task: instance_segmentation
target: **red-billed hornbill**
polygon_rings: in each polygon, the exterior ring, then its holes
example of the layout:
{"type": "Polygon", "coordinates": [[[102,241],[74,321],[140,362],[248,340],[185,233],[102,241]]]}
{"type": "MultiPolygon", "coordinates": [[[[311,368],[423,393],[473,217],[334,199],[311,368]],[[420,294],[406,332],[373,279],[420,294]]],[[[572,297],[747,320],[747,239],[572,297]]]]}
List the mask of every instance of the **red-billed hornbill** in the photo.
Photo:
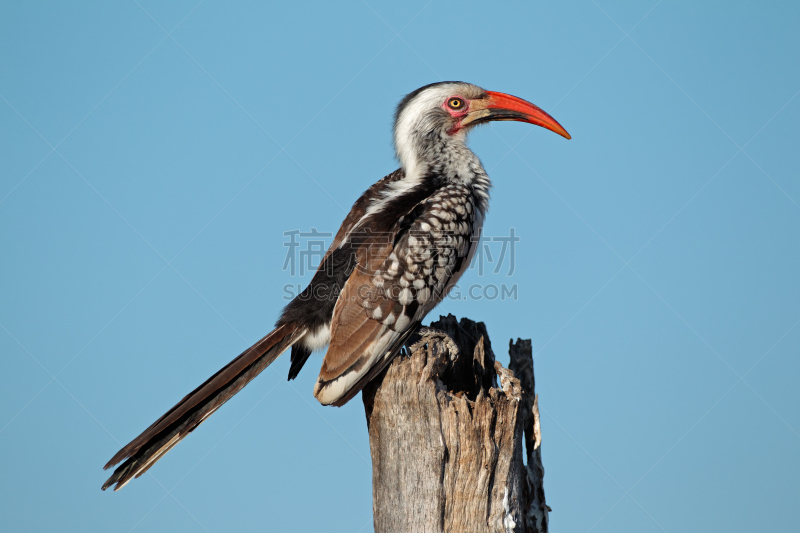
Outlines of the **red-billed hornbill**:
{"type": "Polygon", "coordinates": [[[466,270],[475,251],[487,208],[491,183],[478,157],[466,145],[466,135],[473,126],[490,121],[509,120],[526,122],[547,128],[569,139],[569,134],[555,119],[526,100],[461,82],[440,82],[423,87],[405,96],[396,109],[393,138],[401,167],[371,186],[353,205],[307,288],[286,306],[276,324],[276,328],[195,389],[112,458],[105,469],[125,460],[101,488],[116,484],[115,491],[145,472],[161,457],[291,346],[290,379],[294,379],[313,351],[329,346],[313,393],[322,404],[343,406],[390,363],[424,317],[438,304],[466,270]]]}

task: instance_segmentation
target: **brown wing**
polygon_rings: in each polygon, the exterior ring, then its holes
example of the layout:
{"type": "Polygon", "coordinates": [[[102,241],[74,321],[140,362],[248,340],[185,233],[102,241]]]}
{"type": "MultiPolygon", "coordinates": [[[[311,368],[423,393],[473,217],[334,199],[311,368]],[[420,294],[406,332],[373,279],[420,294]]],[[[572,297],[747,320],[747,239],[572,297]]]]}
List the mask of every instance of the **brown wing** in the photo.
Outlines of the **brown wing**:
{"type": "Polygon", "coordinates": [[[363,218],[370,204],[372,203],[384,193],[389,185],[402,179],[405,175],[403,169],[397,169],[369,187],[354,204],[342,223],[334,238],[321,263],[324,264],[325,259],[336,249],[338,248],[357,223],[363,218]]]}
{"type": "Polygon", "coordinates": [[[468,266],[474,246],[472,236],[480,232],[481,216],[477,216],[471,192],[461,185],[448,185],[420,202],[387,233],[373,235],[357,229],[351,234],[368,234],[357,255],[358,263],[345,285],[335,306],[331,328],[331,339],[315,390],[315,395],[322,404],[342,405],[356,394],[365,384],[388,364],[422,318],[437,305],[468,266]]]}

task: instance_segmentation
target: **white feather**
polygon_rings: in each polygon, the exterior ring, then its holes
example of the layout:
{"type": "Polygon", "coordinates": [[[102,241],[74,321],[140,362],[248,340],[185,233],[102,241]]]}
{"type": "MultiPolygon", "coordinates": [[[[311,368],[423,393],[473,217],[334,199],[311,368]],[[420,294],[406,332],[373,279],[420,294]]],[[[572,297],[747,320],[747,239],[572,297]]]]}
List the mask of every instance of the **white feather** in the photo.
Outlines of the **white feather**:
{"type": "Polygon", "coordinates": [[[308,332],[303,338],[303,342],[306,347],[312,351],[315,351],[324,348],[329,344],[331,335],[330,327],[330,323],[319,328],[313,332],[308,332]]]}

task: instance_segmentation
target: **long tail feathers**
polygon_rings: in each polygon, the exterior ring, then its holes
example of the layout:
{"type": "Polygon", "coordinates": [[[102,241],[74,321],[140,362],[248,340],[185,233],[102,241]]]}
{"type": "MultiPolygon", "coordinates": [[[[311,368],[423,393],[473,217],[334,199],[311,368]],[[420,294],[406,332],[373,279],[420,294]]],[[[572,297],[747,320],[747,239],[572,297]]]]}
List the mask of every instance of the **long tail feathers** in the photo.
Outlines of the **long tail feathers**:
{"type": "Polygon", "coordinates": [[[275,360],[283,352],[302,337],[303,332],[299,332],[289,325],[283,325],[274,330],[241,354],[185,397],[141,434],[124,447],[103,468],[107,469],[125,460],[102,486],[103,491],[115,483],[114,491],[118,490],[135,477],[139,477],[174,446],[275,360]]]}

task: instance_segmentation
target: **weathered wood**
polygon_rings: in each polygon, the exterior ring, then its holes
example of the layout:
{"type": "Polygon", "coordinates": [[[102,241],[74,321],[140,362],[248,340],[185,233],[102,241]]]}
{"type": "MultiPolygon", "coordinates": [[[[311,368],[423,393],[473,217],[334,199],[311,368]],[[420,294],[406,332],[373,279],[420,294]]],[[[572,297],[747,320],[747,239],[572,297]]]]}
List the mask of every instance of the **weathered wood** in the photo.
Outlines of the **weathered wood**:
{"type": "Polygon", "coordinates": [[[409,344],[406,354],[396,359],[384,374],[368,385],[363,392],[372,455],[374,527],[376,533],[505,532],[545,533],[548,529],[547,508],[544,498],[539,429],[530,341],[519,341],[511,347],[511,371],[496,361],[484,324],[462,319],[460,323],[451,314],[421,330],[409,344]]]}
{"type": "Polygon", "coordinates": [[[526,483],[525,501],[528,502],[526,520],[530,531],[544,532],[548,531],[548,513],[551,509],[546,504],[543,485],[544,469],[541,457],[541,434],[538,405],[538,396],[535,392],[535,383],[531,341],[518,338],[516,343],[509,342],[509,352],[510,358],[509,369],[519,378],[522,391],[522,407],[526,455],[527,485],[526,483]]]}

